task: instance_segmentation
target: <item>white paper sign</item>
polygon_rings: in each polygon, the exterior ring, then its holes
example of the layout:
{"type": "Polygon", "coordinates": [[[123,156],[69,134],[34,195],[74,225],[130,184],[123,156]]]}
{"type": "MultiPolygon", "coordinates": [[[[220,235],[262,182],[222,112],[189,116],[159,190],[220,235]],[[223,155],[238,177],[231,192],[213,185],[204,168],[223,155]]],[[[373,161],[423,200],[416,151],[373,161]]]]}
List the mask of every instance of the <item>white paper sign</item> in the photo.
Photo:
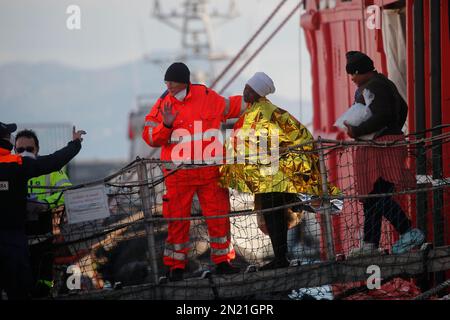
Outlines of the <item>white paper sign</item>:
{"type": "Polygon", "coordinates": [[[104,185],[97,185],[97,186],[78,189],[73,190],[69,190],[64,193],[66,210],[68,218],[68,223],[72,224],[99,219],[103,219],[109,217],[110,215],[106,190],[104,185]]]}

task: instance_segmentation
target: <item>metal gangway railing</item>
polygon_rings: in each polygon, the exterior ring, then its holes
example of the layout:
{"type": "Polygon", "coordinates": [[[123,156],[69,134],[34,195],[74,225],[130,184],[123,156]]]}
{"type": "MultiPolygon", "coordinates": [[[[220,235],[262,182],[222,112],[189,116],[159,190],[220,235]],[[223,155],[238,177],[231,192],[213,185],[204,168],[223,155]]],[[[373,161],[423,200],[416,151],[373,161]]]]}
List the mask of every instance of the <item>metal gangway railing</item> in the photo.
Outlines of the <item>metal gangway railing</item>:
{"type": "MultiPolygon", "coordinates": [[[[66,198],[72,193],[81,194],[90,188],[104,189],[108,215],[103,218],[72,223],[70,208],[55,210],[53,224],[55,259],[55,285],[52,296],[57,298],[104,299],[196,299],[282,297],[296,297],[291,293],[303,288],[319,288],[329,290],[336,300],[356,296],[368,298],[371,294],[367,288],[368,267],[377,266],[382,272],[381,286],[385,289],[384,297],[414,298],[425,292],[427,287],[419,284],[424,275],[444,275],[450,271],[449,205],[449,180],[444,176],[437,178],[430,175],[427,180],[418,180],[414,187],[385,194],[356,194],[352,156],[355,148],[393,148],[404,145],[409,149],[408,166],[414,171],[418,151],[431,154],[431,147],[439,142],[448,158],[450,133],[444,133],[432,138],[415,139],[412,135],[405,140],[386,143],[317,139],[311,152],[316,153],[319,160],[321,176],[321,195],[299,195],[298,202],[284,205],[285,209],[302,208],[301,220],[288,230],[288,251],[291,263],[289,267],[264,271],[256,271],[273,256],[270,239],[261,227],[263,213],[269,210],[256,210],[252,195],[230,190],[231,212],[226,216],[230,217],[232,242],[237,255],[234,263],[243,271],[233,275],[216,275],[210,259],[209,239],[201,209],[195,201],[192,207],[192,216],[186,219],[191,221],[190,232],[191,247],[185,280],[177,282],[166,281],[162,259],[167,231],[167,219],[162,214],[162,199],[165,189],[162,167],[168,162],[152,159],[137,159],[109,177],[64,190],[66,198]],[[401,254],[392,254],[389,249],[399,237],[388,223],[383,222],[379,255],[349,257],[349,251],[361,243],[364,220],[360,200],[373,197],[393,196],[410,217],[416,214],[415,198],[420,192],[431,196],[436,193],[444,197],[441,208],[432,207],[429,211],[439,209],[442,235],[428,234],[423,247],[401,254]],[[435,245],[432,240],[438,236],[448,240],[444,244],[435,245]],[[335,196],[328,192],[331,185],[337,186],[341,192],[335,196]],[[411,290],[405,292],[405,282],[411,290]],[[69,267],[77,272],[67,273],[69,267]]],[[[196,168],[200,165],[181,164],[175,170],[196,168]]],[[[448,174],[450,161],[443,159],[443,172],[448,174]]],[[[442,282],[427,284],[436,287],[442,282]]],[[[289,151],[301,150],[293,146],[289,151]]]]}

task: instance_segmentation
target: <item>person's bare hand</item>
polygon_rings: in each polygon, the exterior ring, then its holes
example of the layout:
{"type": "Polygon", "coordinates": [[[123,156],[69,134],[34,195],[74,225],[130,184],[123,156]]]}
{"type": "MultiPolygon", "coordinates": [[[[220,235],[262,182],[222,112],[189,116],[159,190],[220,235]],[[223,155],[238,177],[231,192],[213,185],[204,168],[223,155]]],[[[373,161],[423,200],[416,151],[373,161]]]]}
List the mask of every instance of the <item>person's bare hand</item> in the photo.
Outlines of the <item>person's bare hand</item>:
{"type": "Polygon", "coordinates": [[[73,126],[72,134],[73,140],[73,141],[78,140],[83,141],[82,135],[86,134],[87,133],[83,130],[78,130],[77,132],[75,126],[73,126]]]}
{"type": "Polygon", "coordinates": [[[345,121],[344,120],[344,124],[347,128],[347,133],[351,138],[355,138],[355,135],[353,130],[353,126],[347,123],[349,122],[345,121]]]}
{"type": "Polygon", "coordinates": [[[173,124],[179,112],[180,111],[176,111],[174,114],[172,104],[166,102],[162,110],[163,122],[166,127],[172,127],[173,124]]]}

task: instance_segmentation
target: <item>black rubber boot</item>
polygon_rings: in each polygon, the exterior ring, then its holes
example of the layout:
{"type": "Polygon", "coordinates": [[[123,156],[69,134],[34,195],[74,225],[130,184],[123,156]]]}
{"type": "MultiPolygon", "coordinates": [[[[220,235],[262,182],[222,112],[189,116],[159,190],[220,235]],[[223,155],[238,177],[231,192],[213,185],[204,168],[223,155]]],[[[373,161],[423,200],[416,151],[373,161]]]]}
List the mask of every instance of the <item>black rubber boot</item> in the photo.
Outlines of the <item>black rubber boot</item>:
{"type": "Polygon", "coordinates": [[[262,268],[259,268],[260,271],[269,270],[288,267],[290,263],[289,262],[287,258],[282,259],[284,258],[278,259],[280,258],[275,258],[275,259],[261,267],[262,268]]]}
{"type": "Polygon", "coordinates": [[[176,268],[171,270],[170,270],[167,275],[167,278],[170,280],[168,281],[174,282],[183,280],[184,274],[184,269],[180,268],[176,268]]]}
{"type": "Polygon", "coordinates": [[[240,272],[240,268],[232,265],[231,263],[227,262],[220,262],[216,267],[216,274],[235,274],[240,272]]]}

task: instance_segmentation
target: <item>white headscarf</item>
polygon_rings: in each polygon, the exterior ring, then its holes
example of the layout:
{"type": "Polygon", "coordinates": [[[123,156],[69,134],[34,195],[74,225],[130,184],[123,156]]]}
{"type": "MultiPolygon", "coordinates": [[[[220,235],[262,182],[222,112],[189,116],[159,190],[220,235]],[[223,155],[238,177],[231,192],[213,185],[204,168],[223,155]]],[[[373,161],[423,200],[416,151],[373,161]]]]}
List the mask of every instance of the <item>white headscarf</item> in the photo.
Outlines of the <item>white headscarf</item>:
{"type": "Polygon", "coordinates": [[[247,82],[248,85],[257,93],[261,96],[263,97],[267,95],[275,92],[275,87],[272,79],[267,75],[263,72],[256,72],[247,82]]]}

